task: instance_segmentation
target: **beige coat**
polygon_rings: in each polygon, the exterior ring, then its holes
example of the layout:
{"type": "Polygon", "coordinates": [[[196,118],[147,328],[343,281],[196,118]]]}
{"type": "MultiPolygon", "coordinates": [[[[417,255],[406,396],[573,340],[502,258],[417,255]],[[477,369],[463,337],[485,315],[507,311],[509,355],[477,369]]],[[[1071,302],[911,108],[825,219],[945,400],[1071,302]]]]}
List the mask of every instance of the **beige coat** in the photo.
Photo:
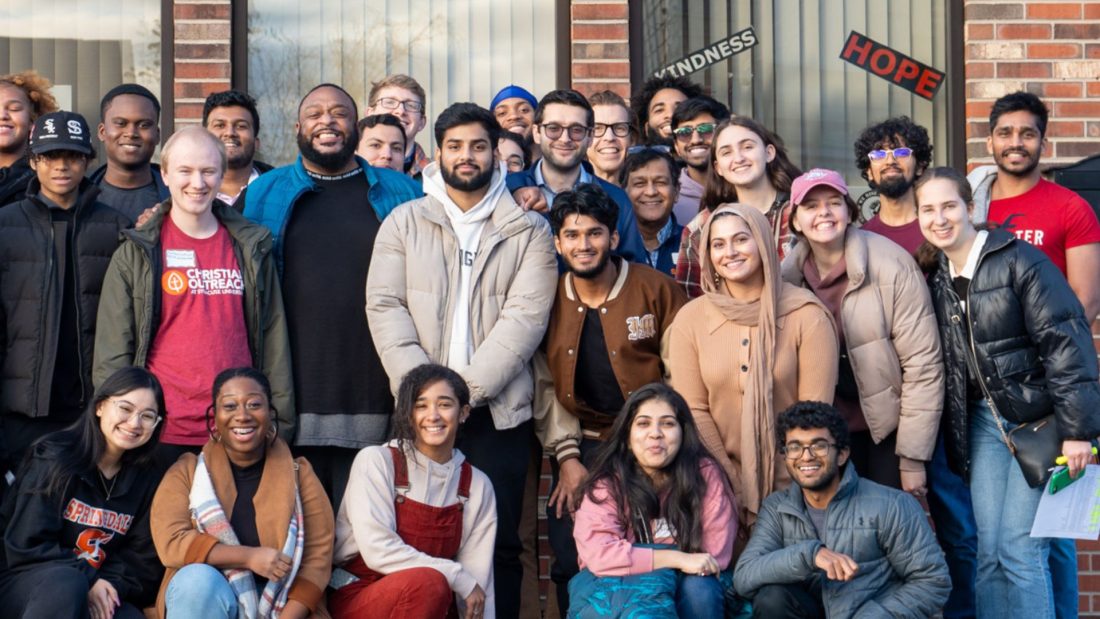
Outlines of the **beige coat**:
{"type": "MultiPolygon", "coordinates": [[[[539,213],[522,211],[504,191],[483,231],[473,265],[470,316],[474,353],[467,368],[455,368],[469,384],[473,405],[489,404],[496,429],[509,429],[531,419],[534,382],[530,361],[544,335],[557,284],[556,256],[548,223],[539,213]]],[[[377,235],[366,287],[366,312],[371,334],[395,393],[406,372],[425,363],[447,363],[455,299],[459,281],[459,246],[442,204],[431,195],[401,205],[384,220],[377,235]]]]}
{"type": "MultiPolygon", "coordinates": [[[[860,396],[860,405],[874,441],[878,443],[897,429],[896,454],[903,459],[926,462],[932,458],[944,400],[944,369],[936,319],[925,280],[910,254],[891,240],[876,234],[852,228],[847,231],[844,250],[849,282],[842,301],[841,315],[848,353],[860,396]]],[[[810,251],[807,243],[798,243],[787,256],[782,265],[783,280],[798,286],[805,286],[801,269],[810,251]]]]}

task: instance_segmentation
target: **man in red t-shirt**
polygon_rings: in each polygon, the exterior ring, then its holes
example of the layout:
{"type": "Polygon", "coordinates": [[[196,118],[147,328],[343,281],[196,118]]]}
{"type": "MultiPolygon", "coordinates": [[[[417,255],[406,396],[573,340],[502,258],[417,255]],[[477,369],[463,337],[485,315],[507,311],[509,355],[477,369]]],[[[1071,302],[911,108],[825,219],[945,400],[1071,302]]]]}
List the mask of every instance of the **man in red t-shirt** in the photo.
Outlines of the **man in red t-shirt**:
{"type": "Polygon", "coordinates": [[[1100,313],[1100,285],[1095,276],[1095,266],[1100,263],[1100,223],[1090,205],[1075,192],[1041,178],[1039,166],[1048,117],[1046,105],[1036,95],[1016,91],[994,102],[990,117],[990,133],[986,146],[996,162],[996,168],[978,168],[968,177],[974,190],[975,208],[973,218],[976,223],[986,221],[1005,228],[1043,251],[1062,272],[1084,307],[1089,318],[1094,320],[1100,313]]]}

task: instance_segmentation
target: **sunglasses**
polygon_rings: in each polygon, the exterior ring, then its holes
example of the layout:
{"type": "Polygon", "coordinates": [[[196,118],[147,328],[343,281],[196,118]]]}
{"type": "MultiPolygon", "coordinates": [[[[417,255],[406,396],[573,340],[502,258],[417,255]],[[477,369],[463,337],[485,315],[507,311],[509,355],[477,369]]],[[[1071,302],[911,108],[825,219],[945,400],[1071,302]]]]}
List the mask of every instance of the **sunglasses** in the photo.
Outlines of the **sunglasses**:
{"type": "Polygon", "coordinates": [[[910,157],[913,152],[911,148],[905,147],[899,147],[901,148],[889,149],[878,149],[869,151],[867,155],[869,160],[876,161],[885,160],[890,154],[896,159],[904,159],[910,157]]]}
{"type": "Polygon", "coordinates": [[[716,125],[713,123],[702,123],[694,127],[687,126],[678,128],[673,132],[678,142],[689,142],[692,138],[692,133],[698,133],[701,138],[705,138],[714,132],[716,125]]]}

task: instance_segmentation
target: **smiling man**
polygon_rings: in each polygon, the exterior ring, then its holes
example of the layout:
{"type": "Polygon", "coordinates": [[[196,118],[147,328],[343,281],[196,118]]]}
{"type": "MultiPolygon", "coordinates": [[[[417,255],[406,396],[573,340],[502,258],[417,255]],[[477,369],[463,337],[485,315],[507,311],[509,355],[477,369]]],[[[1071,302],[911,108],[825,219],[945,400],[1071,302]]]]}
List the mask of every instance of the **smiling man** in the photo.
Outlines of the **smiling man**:
{"type": "Polygon", "coordinates": [[[917,219],[916,202],[912,186],[915,181],[931,163],[933,149],[926,129],[914,123],[907,117],[901,116],[868,126],[857,139],[854,146],[857,167],[872,190],[878,193],[879,211],[861,227],[889,238],[913,255],[924,241],[917,219]]]}
{"type": "Polygon", "coordinates": [[[272,166],[255,159],[255,155],[260,146],[259,136],[260,122],[255,100],[247,93],[237,90],[229,90],[211,94],[204,103],[202,125],[225,145],[227,156],[227,168],[216,198],[229,205],[234,205],[245,187],[264,173],[271,170],[272,166]]]}
{"type": "Polygon", "coordinates": [[[612,184],[620,185],[619,172],[633,144],[633,115],[627,103],[622,97],[610,90],[604,90],[592,94],[588,97],[594,113],[594,121],[593,137],[585,155],[596,176],[612,184]]]}
{"type": "Polygon", "coordinates": [[[388,169],[373,167],[353,154],[358,142],[356,127],[357,109],[352,97],[339,86],[325,83],[315,87],[300,101],[296,130],[300,156],[296,162],[264,174],[246,189],[243,199],[245,216],[269,228],[274,236],[273,251],[281,277],[292,356],[295,393],[299,423],[293,445],[297,454],[308,457],[335,506],[339,506],[353,459],[362,447],[383,443],[387,435],[394,402],[386,386],[388,381],[362,310],[362,291],[381,221],[399,204],[421,196],[420,188],[408,177],[388,169]],[[355,372],[333,371],[333,368],[355,368],[355,372]]]}
{"type": "Polygon", "coordinates": [[[674,210],[677,220],[687,224],[698,214],[706,180],[711,166],[710,152],[717,125],[730,117],[730,111],[725,105],[708,96],[702,95],[685,100],[678,104],[671,118],[671,130],[674,141],[675,154],[684,165],[679,177],[679,193],[674,210]]]}
{"type": "Polygon", "coordinates": [[[646,262],[649,266],[666,275],[673,275],[681,242],[683,227],[679,224],[673,211],[680,188],[677,172],[679,167],[669,154],[660,150],[647,148],[628,156],[621,171],[623,187],[631,201],[646,252],[646,262]]]}
{"type": "Polygon", "coordinates": [[[406,139],[401,121],[395,116],[388,114],[373,114],[365,117],[358,122],[357,126],[360,136],[356,154],[366,160],[371,166],[386,168],[399,172],[403,172],[405,146],[406,139]]]}
{"type": "Polygon", "coordinates": [[[98,138],[103,143],[108,161],[90,176],[90,180],[100,187],[100,200],[124,214],[132,220],[136,220],[142,212],[169,197],[169,192],[164,183],[159,167],[151,162],[160,138],[159,119],[161,108],[158,99],[146,87],[136,84],[122,84],[108,91],[101,100],[101,122],[98,128],[98,138]]]}
{"type": "Polygon", "coordinates": [[[947,567],[920,506],[911,495],[858,477],[853,465],[848,465],[849,435],[846,422],[834,407],[820,402],[799,402],[780,414],[776,422],[777,439],[788,472],[794,484],[765,498],[751,537],[736,566],[734,585],[738,594],[753,600],[753,617],[805,619],[865,616],[930,617],[941,608],[951,588],[947,567]]]}
{"type": "Polygon", "coordinates": [[[373,83],[368,98],[367,115],[390,114],[398,119],[405,131],[405,148],[403,160],[403,170],[410,177],[419,181],[423,168],[431,161],[423,149],[415,140],[416,135],[426,126],[426,93],[423,87],[413,78],[407,75],[396,74],[387,76],[379,82],[373,83]]]}

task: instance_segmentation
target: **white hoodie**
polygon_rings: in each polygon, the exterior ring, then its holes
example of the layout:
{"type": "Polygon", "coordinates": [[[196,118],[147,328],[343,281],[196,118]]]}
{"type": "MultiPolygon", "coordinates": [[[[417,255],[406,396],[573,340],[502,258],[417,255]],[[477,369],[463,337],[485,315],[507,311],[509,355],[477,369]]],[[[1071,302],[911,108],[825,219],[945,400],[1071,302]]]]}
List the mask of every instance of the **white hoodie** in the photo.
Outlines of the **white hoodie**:
{"type": "Polygon", "coordinates": [[[422,175],[424,193],[440,202],[455,234],[459,248],[460,275],[458,288],[454,292],[455,300],[447,366],[459,373],[466,368],[474,352],[469,315],[473,266],[484,227],[492,215],[501,194],[507,191],[504,164],[499,162],[490,182],[489,188],[482,200],[464,213],[449,196],[437,162],[433,162],[424,168],[422,175]]]}

